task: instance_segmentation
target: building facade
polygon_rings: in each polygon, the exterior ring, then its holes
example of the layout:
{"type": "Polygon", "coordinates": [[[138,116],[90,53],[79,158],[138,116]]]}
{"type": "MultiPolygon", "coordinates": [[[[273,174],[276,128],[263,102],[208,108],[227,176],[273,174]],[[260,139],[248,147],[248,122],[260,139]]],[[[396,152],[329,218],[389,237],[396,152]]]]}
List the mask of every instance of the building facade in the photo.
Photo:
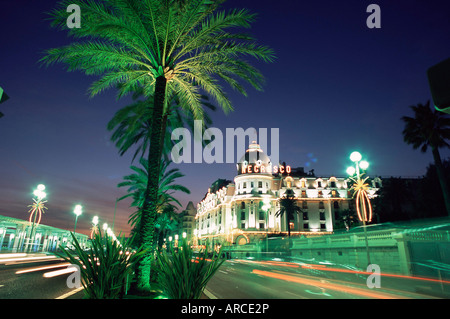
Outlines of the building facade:
{"type": "MultiPolygon", "coordinates": [[[[218,180],[213,184],[197,207],[195,235],[200,245],[209,242],[228,243],[241,245],[254,242],[267,236],[284,235],[289,229],[292,236],[332,233],[334,229],[336,217],[340,211],[352,209],[355,201],[352,197],[348,178],[328,177],[317,177],[310,173],[306,174],[302,168],[292,168],[284,164],[275,166],[257,143],[253,142],[237,164],[237,174],[233,181],[218,180]],[[293,190],[297,206],[301,207],[301,213],[295,215],[288,222],[285,216],[277,214],[280,209],[279,199],[283,198],[288,190],[293,190]]],[[[369,197],[373,197],[381,183],[380,179],[376,178],[370,181],[369,197]]]]}

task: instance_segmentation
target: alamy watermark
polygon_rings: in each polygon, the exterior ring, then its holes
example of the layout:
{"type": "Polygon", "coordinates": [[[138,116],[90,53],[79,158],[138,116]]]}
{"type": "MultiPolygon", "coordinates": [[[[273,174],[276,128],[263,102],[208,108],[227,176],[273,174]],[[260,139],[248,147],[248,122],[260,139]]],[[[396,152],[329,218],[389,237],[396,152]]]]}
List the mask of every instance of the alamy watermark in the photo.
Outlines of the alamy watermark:
{"type": "Polygon", "coordinates": [[[371,289],[376,288],[381,288],[381,270],[379,265],[375,264],[369,264],[366,271],[369,273],[371,273],[366,280],[366,283],[367,287],[371,289]]]}
{"type": "MultiPolygon", "coordinates": [[[[193,134],[186,128],[178,128],[174,129],[171,136],[172,141],[176,142],[171,151],[171,157],[173,162],[178,164],[183,163],[237,163],[246,152],[247,139],[250,143],[258,141],[260,148],[270,158],[272,165],[278,165],[279,161],[279,128],[270,128],[270,156],[268,153],[268,128],[260,128],[257,133],[257,129],[250,127],[245,130],[242,128],[226,128],[225,134],[218,128],[212,127],[203,131],[203,122],[197,119],[194,123],[194,130],[193,134]],[[204,141],[208,142],[204,148],[203,145],[204,141]]],[[[248,153],[248,162],[255,162],[259,159],[257,155],[258,151],[248,153]]]]}

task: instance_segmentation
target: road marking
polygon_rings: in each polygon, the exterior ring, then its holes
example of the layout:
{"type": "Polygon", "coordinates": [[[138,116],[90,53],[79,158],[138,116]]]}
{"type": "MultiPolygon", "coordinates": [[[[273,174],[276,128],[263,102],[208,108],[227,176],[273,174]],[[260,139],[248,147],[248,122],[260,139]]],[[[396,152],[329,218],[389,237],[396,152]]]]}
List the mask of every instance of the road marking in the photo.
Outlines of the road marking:
{"type": "Polygon", "coordinates": [[[56,298],[54,299],[65,299],[75,294],[84,289],[83,285],[82,287],[77,288],[71,291],[56,298]]]}
{"type": "Polygon", "coordinates": [[[228,272],[221,270],[218,271],[221,272],[225,274],[228,274],[228,272]]]}
{"type": "Polygon", "coordinates": [[[218,298],[205,288],[203,292],[204,292],[205,295],[210,299],[218,299],[218,298]]]}

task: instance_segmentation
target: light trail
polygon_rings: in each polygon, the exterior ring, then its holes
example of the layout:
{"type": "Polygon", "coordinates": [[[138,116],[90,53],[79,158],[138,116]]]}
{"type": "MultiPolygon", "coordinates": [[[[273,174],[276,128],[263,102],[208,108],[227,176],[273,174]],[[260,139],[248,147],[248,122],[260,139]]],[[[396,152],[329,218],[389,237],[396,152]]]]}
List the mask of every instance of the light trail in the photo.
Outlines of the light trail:
{"type": "MultiPolygon", "coordinates": [[[[360,271],[345,269],[336,268],[328,267],[323,267],[323,265],[320,265],[320,267],[316,267],[319,265],[314,265],[309,264],[305,265],[302,265],[302,268],[312,269],[324,271],[336,272],[367,275],[372,275],[373,273],[372,272],[360,271]]],[[[405,279],[417,280],[435,282],[447,284],[450,284],[450,281],[426,277],[422,277],[402,275],[385,273],[380,273],[380,276],[405,279]]]]}
{"type": "MultiPolygon", "coordinates": [[[[362,271],[346,269],[331,267],[321,264],[300,264],[291,262],[273,261],[262,261],[238,259],[236,262],[252,263],[254,264],[269,265],[285,267],[294,268],[300,268],[317,270],[321,271],[336,272],[354,274],[368,275],[372,275],[373,272],[362,271]]],[[[414,276],[402,275],[397,274],[385,273],[381,272],[379,276],[386,277],[404,279],[433,282],[446,284],[450,284],[450,281],[435,278],[414,276]]]]}
{"type": "Polygon", "coordinates": [[[264,271],[256,269],[252,269],[252,273],[263,276],[277,279],[300,284],[319,288],[332,290],[346,293],[363,297],[378,299],[408,299],[405,297],[399,296],[386,293],[370,291],[360,288],[351,287],[346,285],[336,284],[317,280],[309,279],[304,278],[290,274],[289,275],[284,273],[264,271]]]}
{"type": "Polygon", "coordinates": [[[34,272],[38,271],[51,269],[58,268],[71,265],[69,264],[71,263],[62,263],[58,264],[39,267],[29,268],[22,270],[17,271],[15,274],[22,274],[27,273],[34,272]]]}
{"type": "Polygon", "coordinates": [[[3,258],[20,257],[24,257],[28,255],[25,253],[8,253],[6,254],[0,254],[0,259],[3,258]]]}
{"type": "Polygon", "coordinates": [[[68,267],[68,268],[60,270],[44,273],[43,276],[45,278],[52,278],[58,276],[67,274],[72,273],[78,271],[78,268],[76,267],[68,267]]]}
{"type": "Polygon", "coordinates": [[[23,263],[40,261],[47,260],[56,259],[57,257],[53,255],[48,255],[50,256],[36,257],[22,257],[14,258],[0,259],[0,264],[6,264],[4,265],[12,264],[23,263]]]}

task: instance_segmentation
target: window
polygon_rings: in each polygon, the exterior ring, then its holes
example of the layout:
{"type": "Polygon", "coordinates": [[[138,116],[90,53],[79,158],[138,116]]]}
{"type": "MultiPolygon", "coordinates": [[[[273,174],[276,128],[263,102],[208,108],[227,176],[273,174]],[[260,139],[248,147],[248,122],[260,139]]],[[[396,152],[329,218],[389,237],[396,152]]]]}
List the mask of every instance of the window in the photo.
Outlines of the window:
{"type": "Polygon", "coordinates": [[[263,211],[260,211],[259,214],[259,220],[265,220],[265,215],[263,211]]]}
{"type": "Polygon", "coordinates": [[[301,195],[301,197],[306,198],[307,197],[306,192],[305,190],[302,190],[301,195]]]}
{"type": "Polygon", "coordinates": [[[254,183],[252,181],[251,183],[251,188],[255,187],[254,186],[254,183]]]}
{"type": "Polygon", "coordinates": [[[301,180],[300,187],[302,188],[306,188],[306,181],[305,180],[301,180]]]}
{"type": "Polygon", "coordinates": [[[262,185],[262,181],[259,181],[258,184],[258,188],[262,188],[263,186],[262,185]]]}
{"type": "Polygon", "coordinates": [[[241,209],[245,209],[245,202],[241,202],[241,209]]]}
{"type": "Polygon", "coordinates": [[[241,214],[241,220],[245,220],[245,211],[242,211],[241,214]]]}
{"type": "Polygon", "coordinates": [[[332,188],[336,188],[336,182],[335,181],[331,181],[330,183],[330,187],[332,188]]]}
{"type": "Polygon", "coordinates": [[[290,222],[289,225],[290,230],[293,230],[294,228],[294,222],[290,222]]]}
{"type": "Polygon", "coordinates": [[[321,230],[326,230],[326,224],[322,223],[321,224],[320,226],[321,230]]]}
{"type": "Polygon", "coordinates": [[[304,212],[303,215],[303,220],[308,220],[309,219],[308,216],[308,212],[304,212]]]}
{"type": "Polygon", "coordinates": [[[259,225],[259,229],[265,229],[265,223],[264,222],[260,222],[259,225]]]}
{"type": "Polygon", "coordinates": [[[248,187],[246,186],[246,182],[243,183],[243,188],[244,188],[248,187]]]}
{"type": "Polygon", "coordinates": [[[317,181],[317,186],[318,188],[322,188],[322,182],[321,181],[317,181]]]}
{"type": "Polygon", "coordinates": [[[325,220],[325,212],[320,212],[320,220],[325,220]]]}
{"type": "Polygon", "coordinates": [[[303,201],[302,204],[302,209],[308,209],[307,201],[303,201]]]}
{"type": "Polygon", "coordinates": [[[338,201],[334,201],[333,205],[335,210],[337,210],[341,207],[339,207],[339,202],[338,201]]]}
{"type": "Polygon", "coordinates": [[[319,202],[319,209],[324,209],[324,204],[321,200],[321,202],[319,202]]]}

